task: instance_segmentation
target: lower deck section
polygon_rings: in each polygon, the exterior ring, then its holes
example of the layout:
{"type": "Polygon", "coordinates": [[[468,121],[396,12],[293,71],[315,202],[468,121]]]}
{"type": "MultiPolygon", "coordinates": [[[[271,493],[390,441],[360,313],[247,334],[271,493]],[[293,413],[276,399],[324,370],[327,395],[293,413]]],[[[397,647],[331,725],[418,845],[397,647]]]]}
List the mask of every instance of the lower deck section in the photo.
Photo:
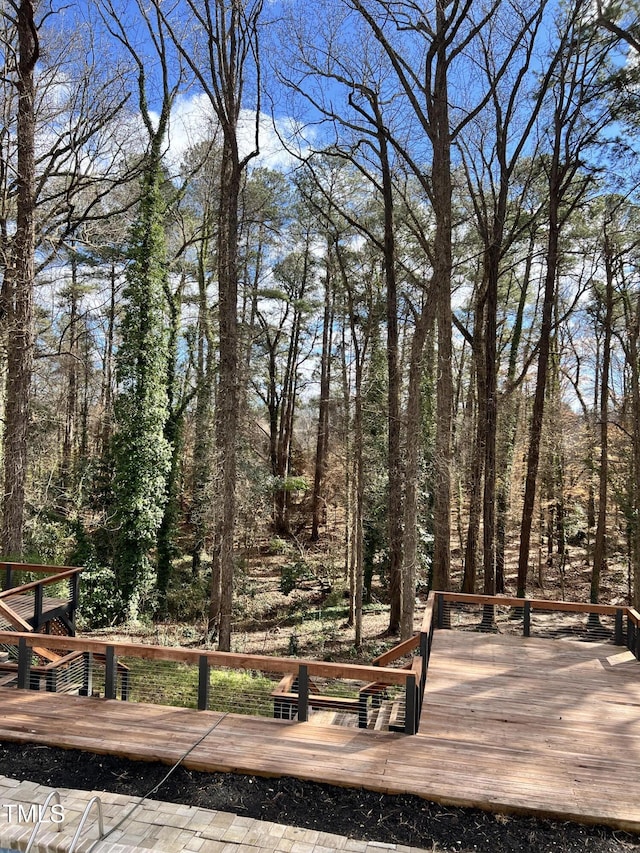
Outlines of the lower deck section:
{"type": "Polygon", "coordinates": [[[0,739],[46,744],[171,763],[183,756],[185,765],[200,770],[232,771],[270,776],[288,775],[341,786],[362,787],[386,793],[407,793],[442,803],[605,824],[640,833],[640,665],[628,651],[612,645],[441,630],[435,634],[419,733],[415,736],[297,722],[205,712],[0,687],[0,739]]]}

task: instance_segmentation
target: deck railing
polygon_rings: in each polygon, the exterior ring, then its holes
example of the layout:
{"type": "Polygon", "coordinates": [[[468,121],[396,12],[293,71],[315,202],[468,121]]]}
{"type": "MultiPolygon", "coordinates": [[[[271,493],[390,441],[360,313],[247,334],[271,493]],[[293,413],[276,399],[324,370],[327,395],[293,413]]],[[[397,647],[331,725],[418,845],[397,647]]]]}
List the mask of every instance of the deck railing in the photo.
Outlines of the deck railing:
{"type": "Polygon", "coordinates": [[[0,577],[2,577],[2,590],[0,594],[0,602],[9,605],[19,619],[13,619],[13,628],[25,627],[37,630],[43,624],[59,618],[71,633],[75,632],[74,620],[79,601],[79,578],[82,568],[78,567],[57,567],[46,565],[2,562],[0,566],[0,577]],[[45,575],[42,579],[26,580],[34,575],[45,575]]]}
{"type": "MultiPolygon", "coordinates": [[[[582,640],[601,641],[610,640],[619,646],[627,643],[624,622],[627,616],[627,635],[629,631],[628,625],[633,624],[633,609],[622,605],[610,605],[500,596],[490,596],[436,591],[429,594],[433,612],[425,613],[425,621],[435,619],[437,629],[453,627],[465,630],[493,630],[498,626],[506,633],[554,638],[572,636],[582,640]]],[[[423,634],[427,630],[423,623],[423,634]]]]}
{"type": "MultiPolygon", "coordinates": [[[[52,690],[52,676],[47,680],[42,678],[43,663],[38,659],[38,648],[46,644],[47,649],[63,653],[63,661],[78,661],[80,654],[86,668],[80,693],[111,699],[119,698],[145,702],[272,716],[285,706],[296,713],[299,721],[307,721],[313,712],[329,708],[356,715],[358,724],[365,724],[369,704],[376,701],[379,686],[383,685],[393,694],[401,695],[403,704],[402,731],[411,735],[417,731],[421,689],[421,671],[415,666],[411,669],[365,666],[291,658],[241,654],[120,642],[104,642],[92,639],[0,631],[0,644],[13,644],[18,646],[18,686],[52,690]],[[279,688],[284,678],[293,675],[296,689],[285,691],[279,688]]],[[[0,663],[0,671],[11,666],[0,663]]]]}

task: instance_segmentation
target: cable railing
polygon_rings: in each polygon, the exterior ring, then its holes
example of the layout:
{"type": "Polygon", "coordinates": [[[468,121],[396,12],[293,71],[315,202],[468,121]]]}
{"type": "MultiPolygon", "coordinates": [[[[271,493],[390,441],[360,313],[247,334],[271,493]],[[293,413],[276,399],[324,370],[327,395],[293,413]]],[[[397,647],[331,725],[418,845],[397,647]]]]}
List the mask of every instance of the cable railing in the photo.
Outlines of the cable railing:
{"type": "Polygon", "coordinates": [[[18,643],[18,661],[11,663],[19,688],[54,690],[53,672],[57,670],[57,685],[63,683],[62,666],[68,666],[70,690],[76,672],[74,691],[80,695],[232,713],[274,717],[278,719],[330,723],[364,728],[393,729],[412,735],[417,731],[422,686],[420,661],[409,669],[339,663],[117,642],[111,643],[90,639],[0,631],[0,643],[18,643]],[[47,664],[39,663],[37,650],[45,641],[50,652],[59,652],[58,659],[47,664]],[[378,721],[382,706],[391,708],[385,725],[378,721]]]}
{"type": "Polygon", "coordinates": [[[450,628],[466,631],[498,631],[505,634],[552,639],[572,638],[587,642],[610,642],[620,646],[626,644],[625,618],[629,621],[629,612],[633,609],[623,606],[520,598],[504,596],[489,596],[437,591],[429,594],[433,604],[428,618],[435,619],[436,628],[450,628]]]}
{"type": "Polygon", "coordinates": [[[14,627],[38,630],[41,626],[58,622],[64,633],[75,633],[74,620],[79,601],[79,576],[82,569],[78,567],[58,567],[32,564],[10,563],[0,563],[1,590],[0,595],[0,612],[5,612],[9,608],[14,627]]]}
{"type": "Polygon", "coordinates": [[[268,656],[242,654],[38,634],[17,630],[0,619],[0,647],[13,649],[14,655],[0,662],[0,685],[143,703],[308,722],[415,733],[418,729],[435,629],[489,631],[515,636],[614,643],[627,646],[640,660],[640,614],[631,607],[465,594],[435,591],[429,594],[420,632],[377,657],[370,666],[268,656]]]}

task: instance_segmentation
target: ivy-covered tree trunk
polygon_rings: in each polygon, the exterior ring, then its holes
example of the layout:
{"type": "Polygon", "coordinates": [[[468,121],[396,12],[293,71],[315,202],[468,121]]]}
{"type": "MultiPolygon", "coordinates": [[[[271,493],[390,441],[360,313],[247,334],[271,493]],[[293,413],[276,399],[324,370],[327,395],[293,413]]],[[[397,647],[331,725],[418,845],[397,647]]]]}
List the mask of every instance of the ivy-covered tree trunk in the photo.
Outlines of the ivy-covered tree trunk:
{"type": "Polygon", "coordinates": [[[150,156],[144,175],[139,214],[133,228],[126,286],[123,293],[124,304],[121,331],[122,340],[117,354],[116,375],[120,390],[115,406],[117,431],[114,437],[115,474],[114,479],[115,514],[117,525],[115,569],[127,616],[136,618],[141,591],[151,582],[150,550],[155,544],[165,505],[167,476],[169,471],[171,450],[164,431],[168,413],[167,388],[167,339],[165,329],[164,292],[167,275],[165,240],[163,224],[164,203],[160,191],[161,170],[159,157],[150,156]]]}
{"type": "Polygon", "coordinates": [[[164,429],[164,435],[171,455],[166,484],[166,496],[162,520],[158,531],[157,550],[157,587],[159,598],[158,604],[161,612],[166,610],[166,598],[173,560],[178,554],[175,542],[179,513],[179,492],[183,443],[184,414],[186,406],[193,395],[187,394],[180,396],[176,372],[181,315],[181,306],[186,277],[183,275],[175,293],[167,286],[165,293],[169,316],[166,370],[167,406],[167,416],[164,429]]]}

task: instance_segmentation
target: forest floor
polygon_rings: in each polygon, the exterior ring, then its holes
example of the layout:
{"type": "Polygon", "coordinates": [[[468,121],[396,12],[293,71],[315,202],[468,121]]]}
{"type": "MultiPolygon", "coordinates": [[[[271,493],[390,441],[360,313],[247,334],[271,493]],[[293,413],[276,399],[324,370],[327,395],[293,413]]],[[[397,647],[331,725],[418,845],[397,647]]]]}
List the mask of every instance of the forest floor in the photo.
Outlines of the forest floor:
{"type": "MultiPolygon", "coordinates": [[[[340,834],[357,839],[412,845],[436,852],[478,853],[620,853],[640,850],[640,838],[608,829],[514,815],[510,816],[438,805],[410,796],[381,795],[370,791],[338,788],[287,778],[265,778],[218,773],[201,774],[178,767],[152,798],[236,813],[240,815],[340,834]]],[[[339,543],[330,548],[304,547],[273,540],[248,553],[239,575],[234,627],[234,652],[310,656],[318,659],[367,662],[398,640],[387,636],[388,612],[382,587],[374,588],[372,602],[364,615],[364,645],[357,653],[353,647],[353,629],[349,623],[339,543]],[[296,581],[287,592],[288,580],[296,581]]],[[[0,771],[8,776],[58,787],[113,791],[135,798],[146,794],[167,774],[166,766],[82,753],[82,761],[75,752],[38,746],[28,748],[6,742],[0,744],[0,771]]],[[[206,580],[197,581],[186,564],[175,575],[171,595],[172,620],[132,626],[125,630],[104,629],[90,632],[92,636],[166,645],[201,645],[203,641],[206,580]]],[[[590,576],[584,548],[572,548],[563,572],[554,563],[532,578],[532,593],[538,598],[588,601],[590,576]]],[[[626,603],[628,579],[623,555],[616,563],[612,560],[602,579],[602,603],[626,603]]],[[[516,591],[513,567],[507,579],[507,594],[516,591]]],[[[459,573],[459,555],[454,554],[453,569],[459,573]]],[[[451,588],[459,588],[459,578],[454,576],[451,588]]],[[[509,564],[514,567],[516,555],[512,550],[509,564]]]]}

